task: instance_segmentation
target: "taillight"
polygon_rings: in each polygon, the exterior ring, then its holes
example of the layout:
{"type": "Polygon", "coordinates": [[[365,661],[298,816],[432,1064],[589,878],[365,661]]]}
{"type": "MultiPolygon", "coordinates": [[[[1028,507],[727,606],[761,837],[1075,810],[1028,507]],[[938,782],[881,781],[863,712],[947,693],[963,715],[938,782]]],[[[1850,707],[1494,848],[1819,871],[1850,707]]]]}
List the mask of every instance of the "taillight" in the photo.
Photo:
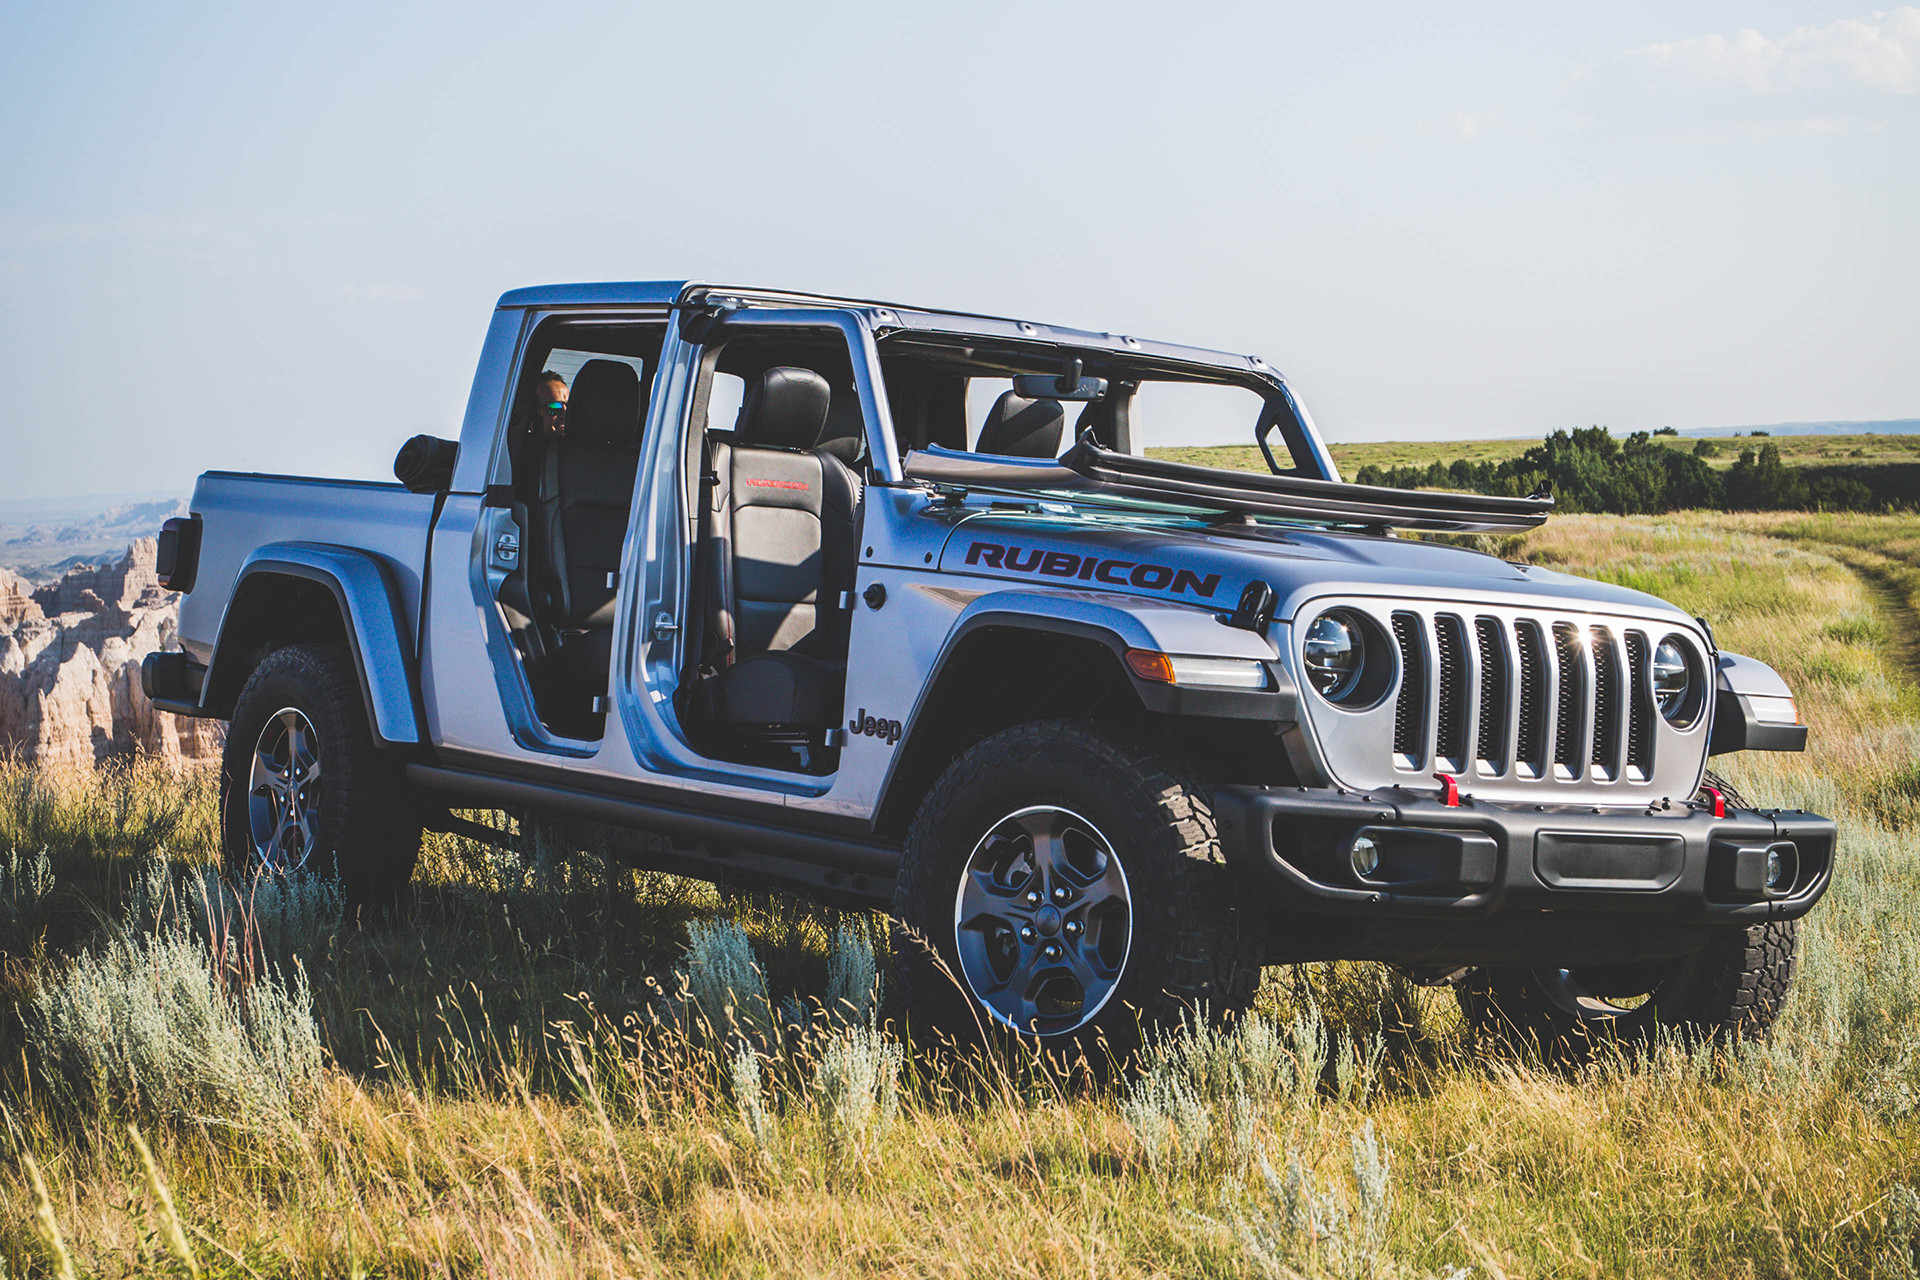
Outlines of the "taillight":
{"type": "Polygon", "coordinates": [[[156,572],[160,586],[178,592],[190,592],[194,585],[201,542],[202,521],[198,515],[168,519],[163,525],[158,540],[156,556],[156,572]]]}

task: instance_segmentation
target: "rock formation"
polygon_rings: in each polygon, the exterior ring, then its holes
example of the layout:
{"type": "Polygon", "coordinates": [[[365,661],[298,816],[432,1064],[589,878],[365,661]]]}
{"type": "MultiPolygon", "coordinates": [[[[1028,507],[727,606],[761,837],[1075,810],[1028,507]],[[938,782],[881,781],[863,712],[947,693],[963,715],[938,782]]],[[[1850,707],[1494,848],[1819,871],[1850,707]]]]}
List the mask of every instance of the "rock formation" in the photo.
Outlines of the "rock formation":
{"type": "Polygon", "coordinates": [[[174,639],[179,599],[159,586],[155,572],[155,539],[136,539],[117,563],[99,568],[78,568],[38,590],[7,570],[0,569],[0,750],[15,750],[44,765],[88,764],[137,751],[185,763],[217,760],[224,739],[220,722],[179,718],[156,710],[140,688],[140,663],[148,653],[167,647],[174,639]]]}

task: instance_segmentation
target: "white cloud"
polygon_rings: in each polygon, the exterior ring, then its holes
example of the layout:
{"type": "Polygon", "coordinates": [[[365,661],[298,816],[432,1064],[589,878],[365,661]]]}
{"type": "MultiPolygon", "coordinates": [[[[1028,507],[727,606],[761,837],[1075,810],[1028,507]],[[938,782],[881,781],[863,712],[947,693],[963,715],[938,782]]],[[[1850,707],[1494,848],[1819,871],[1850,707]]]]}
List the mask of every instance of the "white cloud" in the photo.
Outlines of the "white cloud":
{"type": "Polygon", "coordinates": [[[1920,7],[1902,7],[1859,18],[1840,19],[1824,27],[1802,27],[1776,39],[1749,28],[1731,35],[1713,34],[1642,47],[1624,55],[1623,60],[1660,77],[1693,84],[1736,86],[1754,93],[1778,93],[1796,89],[1851,88],[1902,94],[1920,91],[1920,7]]]}

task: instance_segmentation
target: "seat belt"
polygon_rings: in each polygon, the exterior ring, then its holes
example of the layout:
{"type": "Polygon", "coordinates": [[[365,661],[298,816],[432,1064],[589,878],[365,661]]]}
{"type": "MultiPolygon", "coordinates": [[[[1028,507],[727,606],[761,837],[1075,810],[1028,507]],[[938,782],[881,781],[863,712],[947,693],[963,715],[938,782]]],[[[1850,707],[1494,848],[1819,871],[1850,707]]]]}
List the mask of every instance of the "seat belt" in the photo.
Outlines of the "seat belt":
{"type": "Polygon", "coordinates": [[[549,563],[560,570],[553,586],[559,597],[548,602],[557,616],[551,623],[558,628],[570,622],[572,615],[570,579],[567,570],[564,537],[560,521],[561,500],[559,442],[562,437],[552,436],[545,439],[540,498],[543,541],[547,544],[549,563]]]}
{"type": "Polygon", "coordinates": [[[701,449],[699,508],[696,524],[694,553],[690,558],[694,575],[689,595],[688,616],[698,630],[689,635],[682,686],[691,689],[708,671],[718,671],[720,663],[732,652],[732,638],[723,634],[709,602],[719,567],[712,562],[717,549],[713,529],[716,509],[721,503],[720,489],[721,483],[714,460],[714,445],[711,437],[703,434],[701,449]]]}

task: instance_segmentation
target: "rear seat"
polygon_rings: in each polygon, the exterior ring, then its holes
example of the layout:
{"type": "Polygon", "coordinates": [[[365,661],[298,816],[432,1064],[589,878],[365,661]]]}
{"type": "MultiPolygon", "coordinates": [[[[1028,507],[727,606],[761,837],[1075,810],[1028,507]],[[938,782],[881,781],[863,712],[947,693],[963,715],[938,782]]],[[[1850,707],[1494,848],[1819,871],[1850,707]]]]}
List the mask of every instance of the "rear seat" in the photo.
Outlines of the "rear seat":
{"type": "Polygon", "coordinates": [[[566,433],[546,442],[535,507],[530,513],[531,570],[540,618],[558,634],[558,649],[550,655],[543,691],[558,699],[555,709],[561,720],[591,714],[592,701],[607,691],[618,570],[627,529],[640,450],[640,389],[637,371],[623,362],[595,359],[581,366],[568,395],[566,433]]]}
{"type": "Polygon", "coordinates": [[[1033,458],[1055,458],[1059,455],[1064,423],[1064,411],[1060,401],[1052,399],[1026,399],[1009,390],[996,400],[981,428],[973,451],[980,453],[1033,458]]]}

